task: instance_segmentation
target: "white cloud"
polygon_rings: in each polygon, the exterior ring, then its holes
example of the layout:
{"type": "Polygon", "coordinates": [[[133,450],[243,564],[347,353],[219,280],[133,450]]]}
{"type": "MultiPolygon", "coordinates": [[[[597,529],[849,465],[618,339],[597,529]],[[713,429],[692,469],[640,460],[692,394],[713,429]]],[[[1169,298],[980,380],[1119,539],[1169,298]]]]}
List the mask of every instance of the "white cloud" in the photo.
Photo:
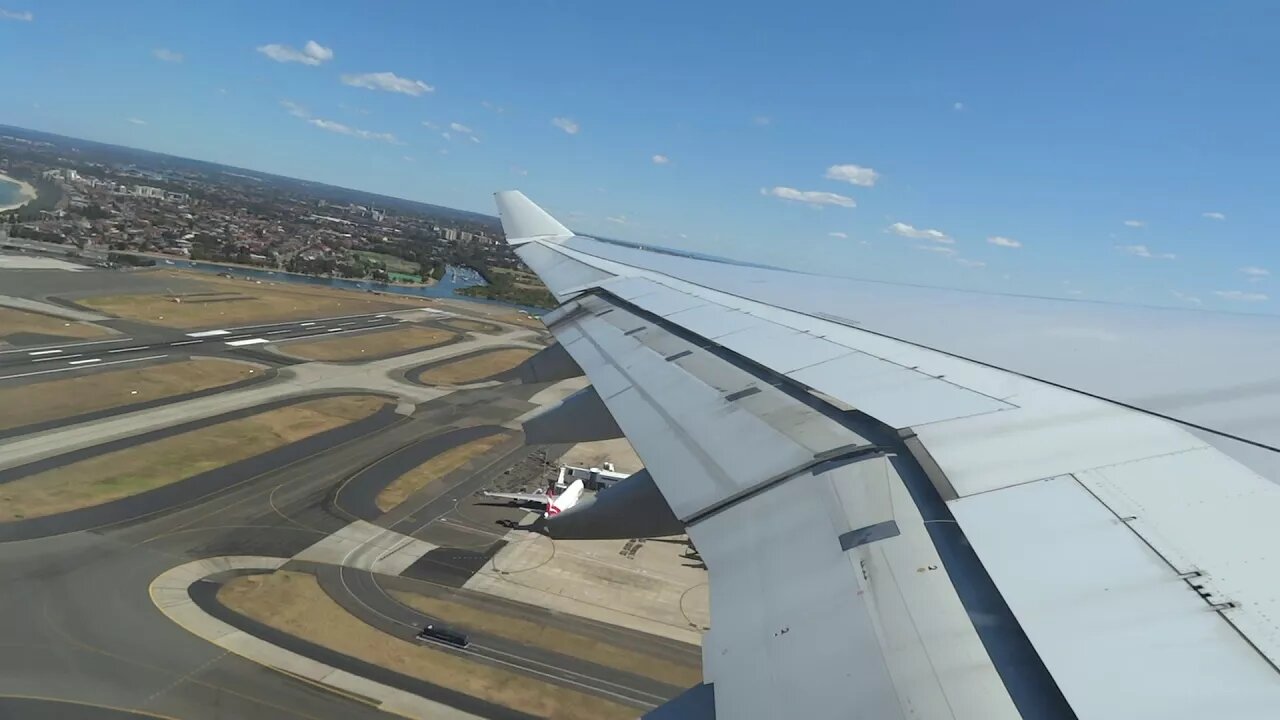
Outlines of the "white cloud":
{"type": "Polygon", "coordinates": [[[1142,228],[1147,225],[1146,221],[1133,219],[1123,220],[1123,224],[1128,227],[1135,228],[1142,228]]]}
{"type": "Polygon", "coordinates": [[[1267,269],[1254,266],[1241,267],[1239,271],[1246,276],[1252,282],[1258,282],[1271,275],[1271,272],[1267,269]]]}
{"type": "Polygon", "coordinates": [[[819,191],[803,191],[788,187],[777,186],[770,189],[762,188],[760,193],[787,200],[801,202],[817,207],[831,205],[849,208],[856,208],[856,203],[852,198],[834,193],[819,191]]]}
{"type": "Polygon", "coordinates": [[[915,249],[941,254],[949,257],[957,254],[957,250],[953,248],[940,245],[918,245],[915,249]]]}
{"type": "Polygon", "coordinates": [[[139,125],[147,125],[148,123],[144,120],[134,117],[130,117],[127,121],[132,124],[139,125]]]}
{"type": "Polygon", "coordinates": [[[556,127],[571,135],[575,135],[579,132],[580,128],[579,124],[573,120],[566,117],[556,117],[551,120],[551,124],[556,127]]]}
{"type": "Polygon", "coordinates": [[[415,162],[415,158],[409,155],[404,155],[403,154],[402,159],[407,162],[415,162]]]}
{"type": "Polygon", "coordinates": [[[758,126],[768,126],[772,124],[772,120],[769,116],[758,115],[753,118],[753,123],[758,126]]]}
{"type": "Polygon", "coordinates": [[[1208,219],[1219,220],[1225,220],[1226,218],[1225,214],[1218,212],[1203,212],[1201,216],[1208,219]]]}
{"type": "Polygon", "coordinates": [[[464,134],[472,134],[473,130],[469,127],[457,122],[452,122],[450,125],[450,129],[456,132],[464,134]]]}
{"type": "Polygon", "coordinates": [[[448,132],[442,132],[441,135],[442,138],[448,141],[452,139],[452,135],[448,132]]]}
{"type": "Polygon", "coordinates": [[[833,238],[846,239],[848,238],[848,233],[843,232],[834,231],[836,232],[829,232],[828,236],[833,238]]]}
{"type": "Polygon", "coordinates": [[[964,103],[958,101],[953,103],[953,110],[958,111],[964,111],[966,107],[964,103]]]}
{"type": "Polygon", "coordinates": [[[879,178],[879,174],[871,168],[863,167],[853,164],[831,165],[826,171],[824,178],[850,183],[854,185],[866,187],[874,186],[879,178]]]}
{"type": "Polygon", "coordinates": [[[1187,303],[1198,306],[1203,304],[1202,299],[1196,296],[1174,290],[1170,293],[1176,298],[1187,303]]]}
{"type": "Polygon", "coordinates": [[[313,40],[309,40],[305,45],[303,51],[307,56],[315,59],[321,62],[331,60],[334,56],[332,49],[323,46],[313,40]]]}
{"type": "Polygon", "coordinates": [[[304,107],[294,102],[287,100],[282,100],[280,103],[293,117],[307,118],[311,117],[309,111],[304,107]]]}
{"type": "Polygon", "coordinates": [[[933,229],[919,229],[905,223],[899,222],[895,222],[887,228],[887,231],[899,236],[914,239],[925,239],[946,244],[954,244],[954,239],[939,230],[933,229]]]}
{"type": "Polygon", "coordinates": [[[343,74],[340,79],[342,83],[350,86],[416,96],[428,93],[434,92],[435,88],[420,80],[415,80],[398,76],[391,72],[377,72],[358,74],[343,74]]]}
{"type": "Polygon", "coordinates": [[[618,224],[627,224],[627,217],[624,215],[620,215],[618,216],[612,216],[606,217],[606,221],[618,224]]]}
{"type": "Polygon", "coordinates": [[[654,154],[651,159],[654,164],[661,165],[665,165],[670,163],[669,157],[661,154],[654,154]]]}
{"type": "Polygon", "coordinates": [[[439,126],[431,121],[422,121],[422,125],[432,130],[439,130],[439,126]]]}
{"type": "Polygon", "coordinates": [[[284,100],[280,103],[292,116],[304,119],[309,124],[315,127],[332,132],[368,140],[376,140],[398,145],[403,144],[392,133],[376,132],[352,127],[340,122],[319,118],[312,117],[311,113],[304,107],[294,102],[288,100],[284,100]]]}
{"type": "Polygon", "coordinates": [[[481,139],[474,135],[469,136],[469,137],[472,142],[476,144],[480,144],[481,143],[481,139]]]}
{"type": "Polygon", "coordinates": [[[312,118],[307,121],[314,126],[336,133],[357,137],[361,139],[382,141],[394,144],[402,144],[392,133],[370,131],[351,127],[339,122],[317,118],[312,118]]]}
{"type": "Polygon", "coordinates": [[[165,48],[156,48],[152,53],[155,58],[163,62],[174,63],[182,63],[184,59],[184,54],[165,48]]]}
{"type": "Polygon", "coordinates": [[[30,22],[34,20],[34,14],[30,11],[12,11],[0,8],[0,19],[26,22],[30,22]]]}
{"type": "Polygon", "coordinates": [[[1117,245],[1117,249],[1127,254],[1146,259],[1151,259],[1174,260],[1177,256],[1172,253],[1156,253],[1151,251],[1146,245],[1140,244],[1134,245],[1117,245]]]}
{"type": "Polygon", "coordinates": [[[976,268],[980,268],[985,267],[987,263],[983,261],[973,260],[965,258],[956,258],[955,261],[959,264],[965,267],[976,268]]]}
{"type": "Polygon", "coordinates": [[[1251,302],[1262,302],[1268,300],[1268,295],[1257,292],[1250,292],[1238,290],[1218,290],[1213,293],[1221,298],[1234,301],[1251,302]]]}
{"type": "Polygon", "coordinates": [[[996,246],[1010,248],[1022,248],[1022,242],[1003,236],[991,236],[986,239],[988,243],[996,246]]]}
{"type": "Polygon", "coordinates": [[[524,168],[517,166],[512,166],[511,171],[515,174],[523,176],[528,176],[528,170],[524,168]]]}
{"type": "Polygon", "coordinates": [[[335,55],[331,49],[323,46],[313,40],[309,40],[301,50],[286,45],[273,43],[257,47],[257,51],[278,62],[285,63],[295,62],[311,66],[317,66],[332,59],[335,55]]]}
{"type": "Polygon", "coordinates": [[[481,102],[481,105],[484,109],[489,110],[498,114],[501,114],[505,112],[505,108],[504,108],[486,100],[481,102]]]}

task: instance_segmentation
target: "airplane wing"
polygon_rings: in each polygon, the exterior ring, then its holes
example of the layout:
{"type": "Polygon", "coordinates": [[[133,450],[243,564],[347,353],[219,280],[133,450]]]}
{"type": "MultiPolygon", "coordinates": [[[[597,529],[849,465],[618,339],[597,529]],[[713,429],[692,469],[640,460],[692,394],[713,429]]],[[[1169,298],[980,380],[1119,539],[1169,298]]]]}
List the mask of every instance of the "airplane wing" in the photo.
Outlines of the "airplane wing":
{"type": "Polygon", "coordinates": [[[546,506],[550,506],[555,498],[545,493],[501,492],[483,491],[482,495],[486,497],[506,500],[530,504],[540,504],[546,506]]]}
{"type": "Polygon", "coordinates": [[[526,426],[545,434],[596,439],[610,429],[626,433],[646,469],[559,518],[584,520],[656,488],[661,498],[652,513],[668,515],[686,529],[709,569],[711,627],[703,642],[704,683],[662,710],[718,718],[1273,718],[1280,702],[1280,487],[1280,319],[994,295],[808,275],[577,236],[516,191],[496,198],[507,239],[563,305],[542,318],[559,343],[534,364],[548,377],[568,376],[566,357],[591,380],[593,390],[526,426]]]}

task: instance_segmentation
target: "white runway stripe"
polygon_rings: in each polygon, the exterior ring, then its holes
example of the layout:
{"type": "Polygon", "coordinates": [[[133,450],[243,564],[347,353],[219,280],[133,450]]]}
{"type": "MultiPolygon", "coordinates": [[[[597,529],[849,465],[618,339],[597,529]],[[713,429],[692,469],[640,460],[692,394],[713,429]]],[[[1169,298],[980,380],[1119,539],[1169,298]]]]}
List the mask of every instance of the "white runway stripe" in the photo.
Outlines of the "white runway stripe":
{"type": "Polygon", "coordinates": [[[249,339],[235,340],[226,342],[225,345],[236,347],[250,345],[269,343],[270,341],[264,338],[251,338],[249,339]]]}
{"type": "Polygon", "coordinates": [[[32,363],[44,362],[56,360],[62,360],[71,358],[82,357],[84,353],[79,353],[80,354],[62,355],[44,357],[32,360],[32,363]]]}
{"type": "Polygon", "coordinates": [[[89,359],[77,360],[69,362],[68,365],[78,365],[103,362],[101,358],[91,358],[89,359]]]}
{"type": "MultiPolygon", "coordinates": [[[[47,370],[43,370],[4,376],[0,376],[0,380],[12,379],[54,373],[64,372],[76,369],[75,367],[64,367],[47,370]]],[[[158,355],[101,363],[102,366],[139,362],[142,361],[167,357],[165,354],[158,355]]]]}
{"type": "Polygon", "coordinates": [[[226,330],[212,330],[208,331],[204,331],[185,334],[189,337],[199,338],[226,335],[230,334],[230,332],[226,330]]]}
{"type": "Polygon", "coordinates": [[[58,354],[63,352],[62,350],[55,349],[51,350],[47,350],[30,352],[28,354],[31,356],[38,356],[43,355],[58,354]]]}

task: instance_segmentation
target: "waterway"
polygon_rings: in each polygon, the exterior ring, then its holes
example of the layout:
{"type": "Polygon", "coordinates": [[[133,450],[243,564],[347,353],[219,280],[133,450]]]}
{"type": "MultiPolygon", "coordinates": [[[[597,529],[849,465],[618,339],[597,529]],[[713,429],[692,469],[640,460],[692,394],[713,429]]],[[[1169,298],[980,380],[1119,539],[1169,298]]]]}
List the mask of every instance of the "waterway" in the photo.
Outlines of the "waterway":
{"type": "Polygon", "coordinates": [[[157,259],[157,266],[169,265],[205,272],[219,273],[226,272],[238,277],[245,277],[263,281],[296,283],[348,289],[435,298],[450,298],[517,308],[538,316],[546,310],[480,298],[460,297],[454,292],[459,289],[484,284],[483,278],[468,268],[448,267],[444,276],[440,281],[428,286],[406,285],[340,278],[320,277],[200,261],[157,259]]]}

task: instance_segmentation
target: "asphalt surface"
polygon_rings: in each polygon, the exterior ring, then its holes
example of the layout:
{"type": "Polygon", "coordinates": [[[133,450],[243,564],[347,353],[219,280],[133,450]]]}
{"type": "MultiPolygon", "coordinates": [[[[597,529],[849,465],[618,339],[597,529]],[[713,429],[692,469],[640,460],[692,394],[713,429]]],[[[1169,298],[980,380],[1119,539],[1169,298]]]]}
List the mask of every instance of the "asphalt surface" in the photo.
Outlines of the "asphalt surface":
{"type": "Polygon", "coordinates": [[[84,705],[54,700],[12,697],[0,697],[0,720],[57,720],[68,717],[76,717],[88,720],[138,720],[159,717],[155,715],[136,713],[131,711],[91,705],[84,705]]]}
{"type": "Polygon", "coordinates": [[[333,502],[350,515],[376,523],[383,514],[376,504],[376,496],[398,477],[449,449],[481,438],[508,431],[498,426],[486,425],[463,427],[429,436],[394,453],[385,456],[348,479],[340,485],[333,502]]]}
{"type": "MultiPolygon", "coordinates": [[[[129,404],[63,418],[0,430],[0,440],[38,432],[53,428],[89,422],[121,414],[143,410],[184,401],[242,389],[271,381],[278,376],[278,370],[272,366],[252,377],[232,384],[129,404]]],[[[186,359],[182,356],[145,362],[141,366],[146,367],[186,359]]],[[[0,394],[6,384],[0,381],[0,394]]],[[[83,373],[90,373],[93,369],[86,369],[83,373]]],[[[8,381],[12,383],[21,381],[8,381]]]]}
{"type": "MultiPolygon", "coordinates": [[[[45,527],[0,524],[0,720],[8,717],[119,718],[144,717],[219,718],[387,718],[372,706],[230,654],[173,623],[154,606],[147,588],[165,570],[192,560],[225,555],[290,557],[368,513],[372,497],[412,460],[421,461],[528,411],[537,386],[508,385],[453,393],[419,405],[411,416],[385,413],[195,478],[112,504],[91,520],[73,513],[48,519],[45,527]]],[[[494,461],[479,472],[450,475],[420,491],[390,513],[372,516],[376,523],[442,546],[397,579],[365,574],[355,593],[338,593],[346,602],[365,607],[387,583],[410,583],[403,589],[444,594],[456,601],[495,604],[529,619],[617,640],[619,632],[648,650],[688,661],[698,649],[457,588],[499,547],[507,525],[525,514],[517,509],[476,502],[475,490],[510,479],[509,467],[527,465],[531,451],[517,434],[490,454],[494,461]]],[[[187,355],[262,353],[265,345],[229,346],[231,340],[330,335],[379,327],[384,319],[373,315],[225,329],[227,334],[190,338],[183,332],[122,322],[115,328],[130,335],[104,343],[16,348],[0,352],[0,387],[29,380],[4,376],[53,370],[33,378],[87,372],[119,359],[143,363],[187,355]],[[70,365],[81,358],[100,361],[70,365]]],[[[486,639],[480,646],[511,655],[480,658],[484,662],[503,661],[544,680],[617,699],[603,690],[630,696],[637,709],[676,691],[536,647],[495,645],[486,639]]],[[[41,297],[74,291],[83,295],[141,289],[133,273],[6,272],[4,280],[22,275],[19,285],[5,285],[6,294],[41,297]]],[[[0,493],[4,481],[118,448],[265,409],[260,406],[70,453],[0,472],[0,493]]],[[[518,715],[456,697],[451,702],[505,718],[518,715]]],[[[334,665],[350,662],[313,645],[303,653],[334,665]]],[[[351,584],[350,570],[328,572],[351,584]]],[[[397,605],[382,612],[414,612],[397,605]]],[[[306,640],[278,638],[282,645],[306,640]]],[[[364,668],[371,677],[387,671],[364,668]]]]}
{"type": "Polygon", "coordinates": [[[419,695],[483,717],[504,720],[524,720],[534,717],[483,701],[459,692],[391,671],[385,668],[338,653],[299,637],[283,632],[224,607],[216,598],[221,583],[202,581],[192,585],[189,589],[190,596],[195,603],[211,615],[235,627],[274,644],[340,669],[419,695]]]}
{"type": "MultiPolygon", "coordinates": [[[[552,651],[540,650],[532,658],[529,646],[500,637],[458,628],[468,632],[469,646],[463,649],[440,645],[443,650],[474,660],[505,668],[517,667],[524,672],[570,689],[590,692],[642,710],[649,710],[685,690],[659,683],[648,678],[604,667],[552,651]]],[[[399,603],[387,591],[396,586],[394,577],[380,578],[371,572],[340,566],[323,565],[316,568],[316,575],[324,591],[346,610],[380,631],[412,642],[417,632],[427,623],[448,623],[448,619],[428,616],[399,603]]],[[[399,589],[413,590],[413,584],[399,583],[399,589]]]]}
{"type": "MultiPolygon", "coordinates": [[[[350,441],[388,427],[401,419],[392,403],[366,418],[326,431],[247,459],[207,471],[155,489],[102,504],[42,517],[0,523],[0,542],[28,540],[122,523],[199,502],[204,498],[271,469],[282,467],[314,455],[333,445],[350,441]]],[[[296,397],[169,427],[164,429],[98,445],[0,471],[0,493],[4,483],[125,448],[322,397],[334,397],[341,393],[328,393],[312,396],[296,397]]]]}
{"type": "MultiPolygon", "coordinates": [[[[403,371],[403,376],[408,382],[429,387],[434,384],[421,382],[417,379],[421,373],[428,369],[457,362],[464,362],[495,352],[507,349],[527,349],[514,345],[510,347],[502,346],[493,346],[451,357],[426,363],[408,368],[403,371]]],[[[479,383],[489,381],[504,381],[518,379],[518,373],[516,369],[511,369],[469,381],[467,384],[479,383]]]]}
{"type": "MultiPolygon", "coordinates": [[[[295,321],[193,331],[150,328],[125,336],[84,341],[67,341],[0,350],[0,381],[32,378],[49,379],[62,373],[109,366],[119,367],[133,363],[170,357],[191,355],[263,358],[258,352],[266,344],[291,339],[322,338],[397,326],[405,322],[384,313],[369,313],[315,320],[295,321]]],[[[268,355],[275,364],[286,364],[301,362],[280,355],[268,355]]]]}

